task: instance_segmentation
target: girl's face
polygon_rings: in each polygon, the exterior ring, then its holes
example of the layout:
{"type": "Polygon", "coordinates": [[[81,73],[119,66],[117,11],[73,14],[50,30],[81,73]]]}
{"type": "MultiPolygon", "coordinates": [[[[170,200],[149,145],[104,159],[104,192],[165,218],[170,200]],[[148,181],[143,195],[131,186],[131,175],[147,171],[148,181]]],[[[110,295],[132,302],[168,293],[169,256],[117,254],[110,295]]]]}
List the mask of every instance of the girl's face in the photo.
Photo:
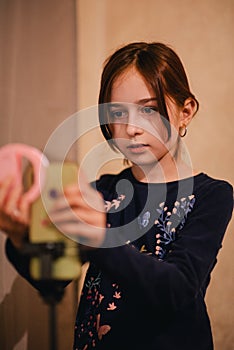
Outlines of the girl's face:
{"type": "Polygon", "coordinates": [[[166,101],[171,128],[171,136],[168,141],[168,132],[158,112],[157,105],[157,100],[154,93],[137,70],[133,66],[120,75],[113,84],[111,96],[111,102],[109,107],[110,119],[110,126],[113,138],[115,144],[122,154],[134,164],[142,166],[153,165],[164,158],[174,154],[178,146],[178,130],[181,123],[180,119],[181,109],[170,99],[166,97],[166,101]]]}

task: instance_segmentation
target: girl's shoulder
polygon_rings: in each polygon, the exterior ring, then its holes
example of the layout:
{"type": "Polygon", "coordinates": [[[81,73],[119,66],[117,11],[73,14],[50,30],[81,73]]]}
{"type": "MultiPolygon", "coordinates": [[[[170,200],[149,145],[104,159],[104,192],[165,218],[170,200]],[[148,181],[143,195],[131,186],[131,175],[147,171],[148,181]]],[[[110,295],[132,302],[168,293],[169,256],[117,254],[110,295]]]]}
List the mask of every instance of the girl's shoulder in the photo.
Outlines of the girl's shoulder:
{"type": "Polygon", "coordinates": [[[194,191],[195,191],[199,192],[201,196],[206,195],[210,193],[213,193],[217,195],[228,194],[232,196],[233,199],[233,187],[229,182],[224,179],[220,179],[212,177],[205,173],[202,172],[195,176],[194,177],[194,191]]]}
{"type": "Polygon", "coordinates": [[[115,174],[105,174],[101,175],[99,179],[91,183],[91,186],[97,190],[102,192],[103,191],[109,191],[115,188],[116,184],[122,179],[127,179],[129,180],[131,176],[131,172],[130,168],[128,168],[121,170],[119,173],[115,174]]]}
{"type": "Polygon", "coordinates": [[[91,184],[95,189],[103,194],[105,198],[109,198],[109,196],[115,196],[118,192],[122,180],[128,181],[133,184],[135,190],[142,194],[144,190],[151,191],[155,191],[156,194],[166,190],[170,194],[174,195],[175,193],[183,195],[190,195],[194,194],[199,202],[202,201],[214,203],[224,200],[228,202],[229,206],[233,206],[233,186],[229,182],[224,179],[220,179],[212,177],[205,173],[201,172],[194,176],[171,182],[162,184],[150,184],[140,183],[134,178],[130,167],[123,170],[116,174],[104,174],[97,180],[91,183],[91,184]],[[150,188],[146,188],[149,184],[150,188]]]}
{"type": "Polygon", "coordinates": [[[218,217],[225,216],[230,219],[232,215],[233,211],[234,198],[233,195],[233,186],[227,181],[223,179],[218,179],[210,176],[204,173],[202,173],[194,177],[194,195],[196,199],[196,203],[195,207],[207,215],[211,212],[218,217]]]}

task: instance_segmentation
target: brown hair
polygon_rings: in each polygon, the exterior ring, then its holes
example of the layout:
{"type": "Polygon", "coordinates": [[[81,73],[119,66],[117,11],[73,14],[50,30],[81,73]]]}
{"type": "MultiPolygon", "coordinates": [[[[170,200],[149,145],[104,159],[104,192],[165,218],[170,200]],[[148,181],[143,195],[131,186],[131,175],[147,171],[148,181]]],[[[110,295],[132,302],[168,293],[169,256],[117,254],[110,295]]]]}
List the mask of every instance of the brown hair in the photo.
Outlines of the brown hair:
{"type": "MultiPolygon", "coordinates": [[[[171,97],[178,106],[183,106],[186,99],[191,98],[195,101],[198,111],[199,104],[195,97],[190,90],[188,80],[182,63],[179,57],[171,48],[164,44],[155,42],[150,43],[142,42],[135,42],[122,47],[116,51],[106,60],[101,79],[101,83],[99,97],[99,116],[100,126],[103,134],[107,141],[112,140],[112,135],[108,120],[105,104],[111,101],[111,95],[113,84],[119,75],[131,66],[135,67],[155,93],[158,104],[158,110],[161,116],[169,120],[165,99],[165,96],[171,97]]],[[[171,133],[170,124],[167,122],[163,124],[167,127],[169,138],[171,133]]]]}

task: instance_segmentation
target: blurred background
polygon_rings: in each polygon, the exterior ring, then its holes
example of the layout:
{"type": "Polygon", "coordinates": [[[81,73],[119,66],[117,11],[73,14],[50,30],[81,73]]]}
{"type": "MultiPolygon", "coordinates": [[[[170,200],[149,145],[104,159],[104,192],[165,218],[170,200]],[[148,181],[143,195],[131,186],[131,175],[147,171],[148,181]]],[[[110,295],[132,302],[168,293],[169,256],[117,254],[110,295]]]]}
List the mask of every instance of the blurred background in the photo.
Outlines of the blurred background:
{"type": "MultiPolygon", "coordinates": [[[[233,110],[234,72],[234,0],[172,0],[117,0],[0,0],[0,146],[10,142],[22,142],[43,149],[52,133],[60,123],[78,111],[89,109],[97,104],[100,77],[104,60],[117,48],[131,41],[159,41],[170,45],[180,56],[185,66],[192,90],[200,103],[200,109],[189,128],[186,141],[194,167],[206,172],[211,176],[227,180],[234,186],[233,129],[234,125],[233,110]]],[[[17,274],[5,257],[5,237],[0,235],[0,349],[5,350],[48,350],[48,308],[36,291],[17,274]]],[[[234,350],[234,267],[233,262],[234,240],[232,235],[234,226],[233,219],[228,228],[206,298],[214,336],[215,350],[234,350]]],[[[78,292],[77,283],[73,282],[67,289],[64,297],[58,307],[58,350],[71,349],[73,340],[73,327],[78,301],[78,292]]],[[[100,133],[96,128],[80,138],[78,146],[73,156],[81,163],[86,154],[95,144],[104,142],[100,133]]],[[[122,160],[116,160],[103,169],[114,172],[119,171],[122,166],[122,160]]],[[[84,126],[86,121],[81,112],[81,117],[77,119],[77,131],[84,126]]],[[[95,174],[98,166],[95,159],[88,172],[95,174]]]]}

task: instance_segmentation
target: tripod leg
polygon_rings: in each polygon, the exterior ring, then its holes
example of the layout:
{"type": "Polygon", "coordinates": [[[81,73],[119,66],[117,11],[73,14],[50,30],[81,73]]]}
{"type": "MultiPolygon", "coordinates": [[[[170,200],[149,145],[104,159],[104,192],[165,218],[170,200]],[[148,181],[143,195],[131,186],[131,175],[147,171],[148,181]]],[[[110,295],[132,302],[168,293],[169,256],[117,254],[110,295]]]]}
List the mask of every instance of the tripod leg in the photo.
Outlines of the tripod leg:
{"type": "Polygon", "coordinates": [[[50,326],[49,324],[50,330],[50,335],[49,333],[50,341],[50,350],[57,350],[57,341],[56,324],[56,303],[52,302],[49,305],[49,320],[50,326]]]}

